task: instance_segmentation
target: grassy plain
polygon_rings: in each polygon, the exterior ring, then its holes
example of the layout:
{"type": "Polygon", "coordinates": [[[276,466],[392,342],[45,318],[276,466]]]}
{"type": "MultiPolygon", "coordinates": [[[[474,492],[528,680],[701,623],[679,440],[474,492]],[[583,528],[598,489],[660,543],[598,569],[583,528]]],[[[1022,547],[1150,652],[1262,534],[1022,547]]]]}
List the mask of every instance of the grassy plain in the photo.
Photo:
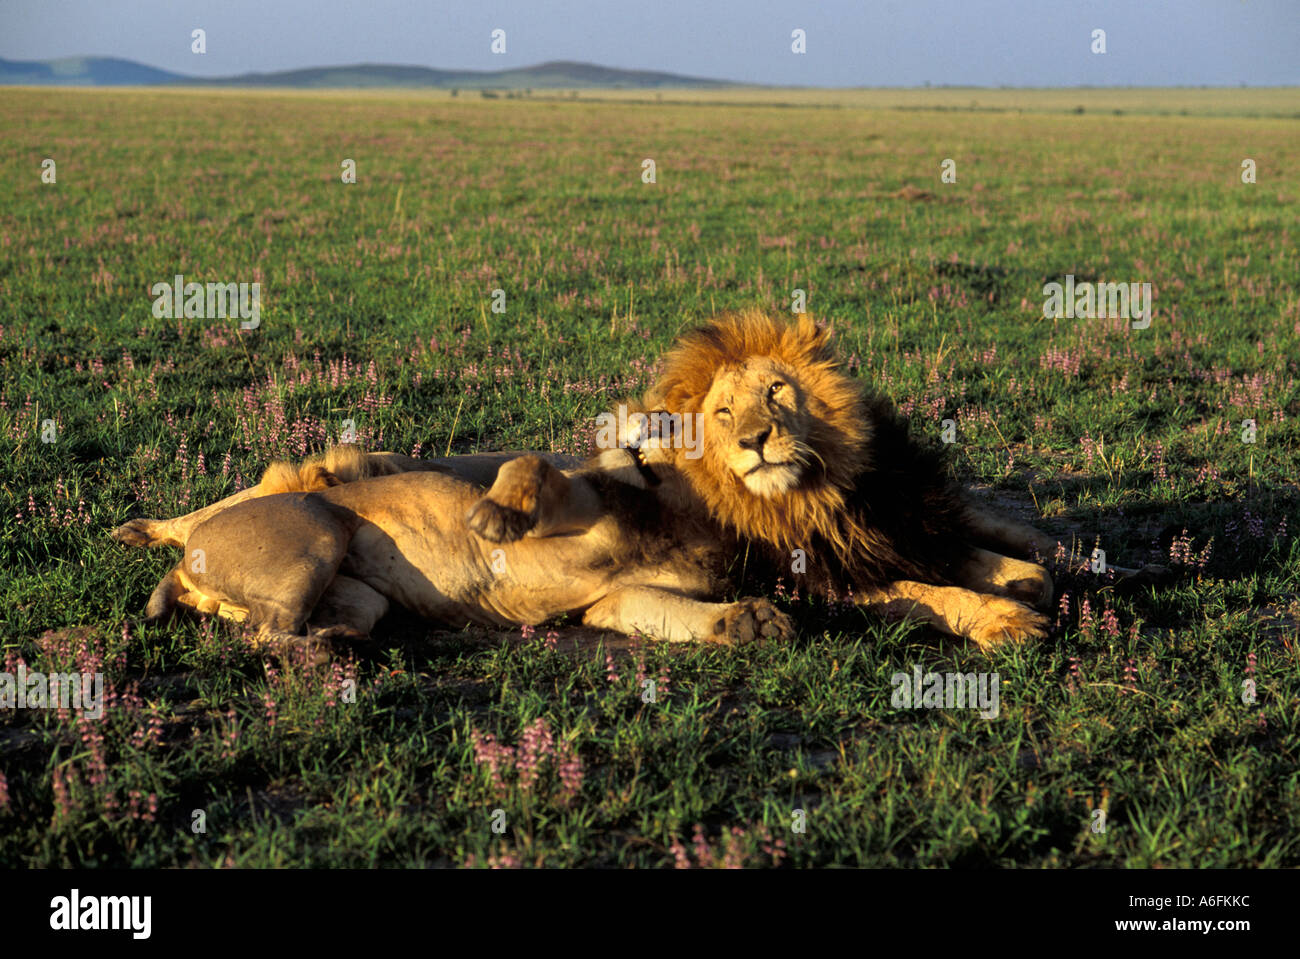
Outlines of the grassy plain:
{"type": "Polygon", "coordinates": [[[1300,863],[1300,549],[1297,238],[1300,131],[1296,91],[957,91],[779,92],[783,108],[711,92],[647,103],[430,94],[6,90],[0,101],[0,442],[0,630],[6,667],[102,669],[114,694],[104,719],[0,709],[0,865],[461,865],[1280,866],[1300,863]],[[421,455],[514,447],[582,451],[598,411],[645,384],[675,333],[721,309],[758,304],[787,310],[795,287],[836,330],[851,367],[892,394],[926,436],[956,420],[955,469],[984,495],[1055,531],[1080,530],[1119,562],[1158,559],[1174,567],[1173,583],[1123,596],[1091,572],[1057,568],[1063,608],[1050,642],[989,657],[849,611],[786,598],[805,625],[796,645],[671,652],[557,626],[554,637],[450,632],[395,617],[357,659],[325,671],[266,667],[225,624],[137,625],[146,596],[174,557],[119,548],[106,533],[129,515],[168,515],[206,504],[254,480],[271,459],[312,453],[353,419],[364,444],[421,455]],[[1156,310],[1149,330],[1107,320],[1044,320],[1042,286],[1065,277],[1153,284],[1156,310]],[[149,287],[173,278],[262,284],[261,327],[241,334],[230,319],[155,319],[149,287]],[[999,673],[1001,715],[892,707],[890,676],[914,668],[999,673]],[[662,679],[658,703],[642,703],[637,673],[662,679]],[[1258,183],[1240,181],[1244,158],[1257,161],[1258,183]],[[44,158],[57,161],[57,183],[40,182],[44,158]],[[356,160],[357,183],[340,182],[343,160],[356,160]],[[940,182],[943,159],[956,160],[956,183],[940,182]],[[507,313],[490,311],[492,290],[506,291],[507,313]],[[657,183],[641,182],[643,159],[655,159],[657,183]]]}

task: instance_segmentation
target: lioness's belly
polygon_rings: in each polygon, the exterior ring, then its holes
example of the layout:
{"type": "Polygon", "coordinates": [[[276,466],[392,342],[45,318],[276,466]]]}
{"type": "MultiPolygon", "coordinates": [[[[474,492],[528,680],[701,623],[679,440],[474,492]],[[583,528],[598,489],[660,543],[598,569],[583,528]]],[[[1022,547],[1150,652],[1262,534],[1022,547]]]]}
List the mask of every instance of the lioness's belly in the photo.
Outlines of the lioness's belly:
{"type": "Polygon", "coordinates": [[[378,478],[333,488],[320,495],[355,512],[364,521],[352,538],[341,572],[361,580],[388,597],[424,617],[455,625],[536,623],[585,609],[604,595],[617,572],[610,560],[610,542],[618,533],[603,522],[585,534],[542,538],[526,537],[518,542],[497,544],[480,539],[466,527],[465,513],[483,493],[483,489],[454,477],[433,473],[412,473],[378,478]]]}

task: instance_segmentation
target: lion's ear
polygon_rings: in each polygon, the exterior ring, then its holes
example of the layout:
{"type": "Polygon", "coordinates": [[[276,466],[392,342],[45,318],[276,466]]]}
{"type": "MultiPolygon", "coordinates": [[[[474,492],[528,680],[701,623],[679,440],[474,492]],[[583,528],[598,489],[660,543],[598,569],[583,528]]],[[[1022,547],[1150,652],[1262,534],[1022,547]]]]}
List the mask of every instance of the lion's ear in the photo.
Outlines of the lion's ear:
{"type": "Polygon", "coordinates": [[[818,325],[810,314],[799,314],[798,319],[791,329],[795,347],[798,351],[811,359],[825,361],[834,359],[833,334],[829,327],[818,325]]]}

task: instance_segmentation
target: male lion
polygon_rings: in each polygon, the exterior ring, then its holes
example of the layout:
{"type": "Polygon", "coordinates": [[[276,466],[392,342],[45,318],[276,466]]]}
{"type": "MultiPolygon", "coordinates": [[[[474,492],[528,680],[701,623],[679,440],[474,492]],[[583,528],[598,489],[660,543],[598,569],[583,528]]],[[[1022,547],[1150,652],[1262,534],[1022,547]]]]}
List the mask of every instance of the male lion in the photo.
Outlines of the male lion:
{"type": "Polygon", "coordinates": [[[950,481],[941,455],[916,443],[889,401],[841,372],[827,333],[806,316],[790,323],[753,310],[719,318],[681,337],[667,358],[663,374],[639,403],[639,411],[661,411],[673,416],[696,417],[703,453],[667,443],[661,453],[717,523],[765,551],[772,575],[805,561],[808,587],[850,597],[885,615],[920,619],[948,634],[971,639],[983,648],[1045,636],[1047,620],[1038,610],[1049,609],[1054,594],[1051,578],[1042,566],[1007,555],[1051,554],[1057,543],[1033,528],[969,505],[950,481]]]}
{"type": "Polygon", "coordinates": [[[169,615],[178,604],[251,622],[260,644],[273,647],[327,645],[331,640],[364,638],[393,602],[443,624],[534,625],[565,615],[580,615],[587,625],[671,641],[745,641],[759,636],[790,637],[791,621],[764,599],[710,602],[724,592],[725,567],[731,556],[717,530],[705,522],[660,523],[660,504],[628,450],[609,450],[581,469],[564,472],[537,454],[466,457],[463,462],[430,463],[342,447],[300,467],[275,463],[256,487],[177,520],[132,520],[114,532],[115,539],[134,545],[182,545],[186,554],[154,590],[145,612],[154,620],[169,615]],[[489,490],[473,480],[495,477],[489,490]]]}

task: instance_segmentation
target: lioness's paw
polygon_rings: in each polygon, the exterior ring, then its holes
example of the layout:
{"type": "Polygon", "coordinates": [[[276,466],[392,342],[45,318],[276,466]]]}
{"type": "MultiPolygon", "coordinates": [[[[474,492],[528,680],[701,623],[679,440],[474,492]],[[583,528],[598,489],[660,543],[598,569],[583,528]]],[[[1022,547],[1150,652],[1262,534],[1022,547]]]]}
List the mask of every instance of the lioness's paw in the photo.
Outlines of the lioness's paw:
{"type": "Polygon", "coordinates": [[[158,541],[154,530],[160,521],[144,518],[138,518],[126,522],[111,532],[111,538],[126,545],[136,547],[149,547],[155,545],[158,541]]]}
{"type": "Polygon", "coordinates": [[[482,538],[492,542],[510,542],[520,539],[536,525],[536,516],[502,505],[485,496],[470,508],[466,515],[466,522],[470,529],[482,538]]]}
{"type": "Polygon", "coordinates": [[[1021,603],[1000,597],[988,597],[973,626],[967,631],[967,635],[983,650],[987,651],[1007,643],[1016,643],[1045,638],[1049,624],[1046,617],[1021,603]]]}
{"type": "Polygon", "coordinates": [[[741,600],[730,606],[714,625],[714,635],[717,641],[735,644],[750,642],[760,637],[785,641],[793,639],[795,633],[792,619],[765,599],[750,598],[741,600]]]}
{"type": "Polygon", "coordinates": [[[343,625],[334,625],[326,627],[310,629],[310,637],[314,640],[326,643],[346,644],[361,641],[369,640],[370,636],[351,626],[343,625]]]}
{"type": "Polygon", "coordinates": [[[346,656],[357,643],[364,643],[371,639],[370,635],[350,626],[344,625],[335,625],[321,628],[309,628],[308,635],[298,643],[300,654],[309,665],[320,665],[330,661],[334,658],[346,656]]]}

